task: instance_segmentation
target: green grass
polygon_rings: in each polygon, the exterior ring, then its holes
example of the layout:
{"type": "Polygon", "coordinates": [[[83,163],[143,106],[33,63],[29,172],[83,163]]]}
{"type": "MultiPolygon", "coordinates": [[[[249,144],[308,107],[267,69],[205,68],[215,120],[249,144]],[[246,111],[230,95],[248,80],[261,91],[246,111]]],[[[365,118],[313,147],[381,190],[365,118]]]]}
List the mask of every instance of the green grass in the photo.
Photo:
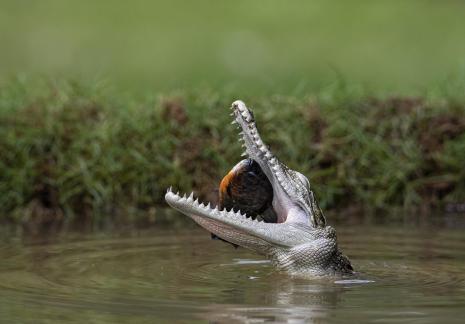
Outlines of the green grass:
{"type": "MultiPolygon", "coordinates": [[[[216,187],[222,177],[240,158],[241,151],[235,129],[231,126],[228,107],[235,98],[232,92],[220,92],[204,90],[167,93],[163,95],[129,96],[98,83],[90,84],[66,82],[12,80],[0,88],[0,212],[2,219],[17,222],[54,222],[58,220],[88,220],[92,222],[117,217],[132,217],[130,211],[142,210],[149,211],[164,205],[163,198],[166,188],[171,185],[184,191],[194,189],[205,199],[214,200],[216,187]]],[[[242,97],[253,108],[263,137],[279,158],[289,166],[309,176],[324,209],[343,209],[354,206],[387,209],[395,206],[412,207],[437,206],[445,202],[462,202],[465,194],[465,96],[451,83],[417,97],[377,97],[342,82],[337,82],[317,93],[297,96],[242,97]]]]}

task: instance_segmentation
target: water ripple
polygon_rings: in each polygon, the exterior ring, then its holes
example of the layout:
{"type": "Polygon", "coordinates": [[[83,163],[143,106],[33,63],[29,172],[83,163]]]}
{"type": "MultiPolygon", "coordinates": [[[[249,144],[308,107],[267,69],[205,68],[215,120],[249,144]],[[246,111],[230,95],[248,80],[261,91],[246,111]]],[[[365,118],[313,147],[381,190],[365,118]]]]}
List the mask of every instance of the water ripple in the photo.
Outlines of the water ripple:
{"type": "Polygon", "coordinates": [[[0,315],[14,322],[20,314],[34,318],[41,316],[48,318],[67,318],[82,322],[96,316],[119,315],[130,321],[142,322],[147,318],[216,320],[221,321],[269,320],[285,322],[289,320],[310,321],[329,317],[347,321],[370,318],[381,321],[401,318],[438,319],[447,309],[452,323],[457,312],[465,310],[465,239],[455,232],[413,233],[399,229],[363,228],[338,230],[340,245],[358,271],[353,278],[298,278],[276,271],[269,261],[243,249],[234,249],[229,245],[210,240],[205,232],[198,230],[177,232],[150,231],[135,237],[95,237],[91,236],[41,244],[25,244],[15,239],[0,247],[0,315]]]}

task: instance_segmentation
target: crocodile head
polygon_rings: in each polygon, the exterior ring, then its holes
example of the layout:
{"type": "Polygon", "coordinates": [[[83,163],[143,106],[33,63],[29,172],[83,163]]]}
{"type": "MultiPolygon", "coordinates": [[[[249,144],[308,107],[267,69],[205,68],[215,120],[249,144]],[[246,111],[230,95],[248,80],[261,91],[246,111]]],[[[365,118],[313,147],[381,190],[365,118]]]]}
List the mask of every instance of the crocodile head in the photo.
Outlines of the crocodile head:
{"type": "Polygon", "coordinates": [[[310,187],[308,179],[302,174],[289,168],[281,162],[277,158],[263,142],[258,132],[252,111],[248,109],[242,101],[235,101],[232,105],[234,119],[233,123],[237,123],[241,129],[240,136],[247,156],[257,162],[273,187],[273,198],[272,205],[277,217],[276,223],[267,223],[253,219],[240,211],[230,210],[222,210],[209,204],[200,203],[192,194],[182,196],[169,189],[165,197],[168,204],[191,218],[201,226],[224,240],[267,256],[280,268],[292,273],[329,274],[345,274],[353,272],[350,262],[339,250],[335,230],[326,224],[325,218],[310,187]]]}

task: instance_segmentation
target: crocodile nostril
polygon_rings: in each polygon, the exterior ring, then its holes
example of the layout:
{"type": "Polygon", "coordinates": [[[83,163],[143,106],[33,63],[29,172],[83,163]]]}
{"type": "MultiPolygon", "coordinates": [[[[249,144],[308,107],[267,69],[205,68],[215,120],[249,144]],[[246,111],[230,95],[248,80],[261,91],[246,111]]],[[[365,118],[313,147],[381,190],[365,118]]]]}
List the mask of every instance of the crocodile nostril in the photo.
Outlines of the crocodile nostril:
{"type": "Polygon", "coordinates": [[[251,118],[249,121],[250,122],[254,122],[255,120],[253,112],[250,110],[249,109],[249,113],[251,118]]]}

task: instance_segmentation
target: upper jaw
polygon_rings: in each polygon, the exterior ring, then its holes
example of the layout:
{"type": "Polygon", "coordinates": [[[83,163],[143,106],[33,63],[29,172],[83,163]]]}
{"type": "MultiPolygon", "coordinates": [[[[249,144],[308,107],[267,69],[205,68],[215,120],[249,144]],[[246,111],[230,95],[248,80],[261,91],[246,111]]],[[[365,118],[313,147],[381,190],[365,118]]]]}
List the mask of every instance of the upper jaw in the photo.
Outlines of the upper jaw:
{"type": "Polygon", "coordinates": [[[273,188],[273,192],[274,196],[273,201],[273,206],[278,216],[278,222],[281,223],[287,221],[287,214],[288,210],[284,207],[292,202],[285,199],[286,195],[279,181],[283,179],[278,176],[283,174],[282,169],[282,165],[265,144],[261,138],[258,132],[253,114],[242,101],[238,100],[232,103],[231,109],[233,110],[234,120],[233,122],[239,125],[241,129],[239,141],[243,141],[243,146],[245,150],[244,154],[258,163],[270,182],[273,188]],[[286,200],[278,203],[276,199],[286,200]]]}
{"type": "Polygon", "coordinates": [[[257,162],[272,184],[276,177],[275,172],[274,173],[271,167],[278,168],[278,161],[262,140],[258,132],[253,114],[242,101],[238,100],[232,103],[231,107],[235,120],[231,123],[237,123],[240,127],[242,129],[239,140],[244,142],[243,146],[245,149],[245,154],[257,162]]]}
{"type": "Polygon", "coordinates": [[[236,123],[241,127],[240,138],[244,143],[245,154],[258,163],[272,185],[274,195],[273,202],[273,206],[278,216],[278,222],[287,222],[302,223],[314,227],[325,227],[325,220],[311,191],[306,192],[300,199],[303,205],[298,203],[297,195],[301,195],[307,189],[295,187],[296,173],[288,168],[278,160],[262,140],[258,132],[253,114],[242,101],[238,100],[232,103],[231,107],[235,119],[232,123],[236,123]]]}

